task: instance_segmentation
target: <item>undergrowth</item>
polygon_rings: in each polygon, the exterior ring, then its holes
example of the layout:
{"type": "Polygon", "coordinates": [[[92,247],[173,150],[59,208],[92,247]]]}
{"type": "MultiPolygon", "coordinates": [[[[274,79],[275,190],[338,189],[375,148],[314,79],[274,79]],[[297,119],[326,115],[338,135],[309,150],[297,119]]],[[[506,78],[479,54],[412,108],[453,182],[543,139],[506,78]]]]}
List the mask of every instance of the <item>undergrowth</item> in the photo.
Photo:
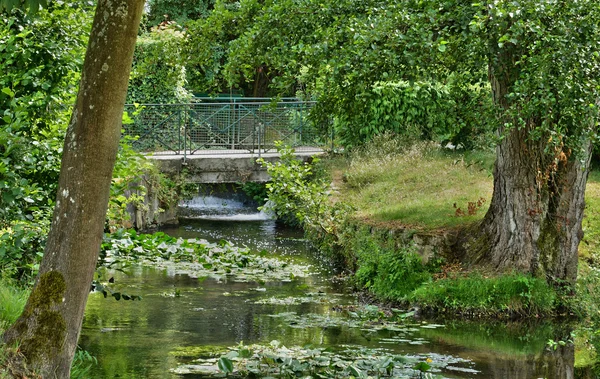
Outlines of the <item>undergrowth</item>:
{"type": "Polygon", "coordinates": [[[559,303],[556,291],[544,280],[517,273],[499,276],[486,276],[476,271],[464,272],[458,267],[446,264],[443,259],[431,257],[426,263],[410,243],[401,241],[383,233],[374,233],[367,227],[354,229],[344,237],[346,255],[354,254],[356,269],[354,277],[357,286],[367,289],[381,299],[421,308],[425,313],[467,316],[472,317],[492,317],[500,318],[520,316],[527,317],[538,317],[555,315],[559,303]]]}
{"type": "Polygon", "coordinates": [[[30,291],[22,287],[16,285],[12,280],[4,279],[0,279],[0,335],[2,335],[7,328],[19,317],[26,303],[30,291]]]}

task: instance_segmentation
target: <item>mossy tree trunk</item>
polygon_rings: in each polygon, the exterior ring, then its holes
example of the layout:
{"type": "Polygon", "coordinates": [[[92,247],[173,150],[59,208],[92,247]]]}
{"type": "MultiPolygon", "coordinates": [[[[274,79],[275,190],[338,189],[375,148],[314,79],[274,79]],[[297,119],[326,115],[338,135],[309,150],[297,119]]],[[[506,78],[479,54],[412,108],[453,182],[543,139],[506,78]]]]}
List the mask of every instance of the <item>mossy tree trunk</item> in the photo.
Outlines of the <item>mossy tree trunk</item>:
{"type": "Polygon", "coordinates": [[[27,367],[34,370],[45,378],[68,378],[80,331],[84,310],[94,273],[103,232],[111,179],[120,137],[121,122],[133,52],[144,0],[99,0],[97,6],[86,54],[79,91],[65,139],[56,205],[40,272],[22,315],[4,335],[4,342],[11,344],[17,342],[26,360],[27,367]]]}
{"type": "MultiPolygon", "coordinates": [[[[489,209],[475,237],[467,247],[467,256],[471,262],[487,265],[500,272],[515,271],[546,278],[550,282],[563,281],[574,282],[577,276],[577,249],[583,234],[581,226],[584,208],[584,196],[592,144],[584,142],[583,157],[574,154],[559,141],[552,141],[552,133],[547,131],[540,134],[542,119],[548,122],[548,114],[521,120],[503,118],[499,133],[502,138],[496,149],[496,160],[494,170],[494,191],[489,209]]],[[[495,102],[502,113],[512,107],[507,96],[519,75],[519,67],[514,61],[525,53],[513,47],[503,47],[494,52],[489,67],[489,74],[495,102]]]]}

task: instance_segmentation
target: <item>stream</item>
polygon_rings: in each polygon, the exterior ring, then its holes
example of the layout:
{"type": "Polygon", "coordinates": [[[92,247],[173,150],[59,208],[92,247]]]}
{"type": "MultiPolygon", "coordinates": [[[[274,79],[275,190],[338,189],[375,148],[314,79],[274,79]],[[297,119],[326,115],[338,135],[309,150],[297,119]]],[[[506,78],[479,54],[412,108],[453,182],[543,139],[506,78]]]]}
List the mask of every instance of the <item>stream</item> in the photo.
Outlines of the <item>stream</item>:
{"type": "MultiPolygon", "coordinates": [[[[120,271],[110,272],[119,288],[142,297],[142,301],[117,301],[91,292],[87,306],[79,345],[98,359],[91,374],[91,378],[210,378],[210,370],[203,370],[211,360],[197,361],[212,352],[223,352],[242,343],[248,345],[325,348],[329,351],[347,350],[357,352],[370,359],[388,354],[402,355],[419,362],[431,362],[434,377],[459,378],[574,378],[574,349],[572,345],[548,349],[547,341],[569,334],[564,327],[551,323],[524,324],[503,322],[489,323],[459,320],[423,320],[410,317],[398,323],[373,322],[359,323],[355,315],[381,314],[377,307],[360,305],[358,298],[343,281],[336,280],[335,273],[326,260],[303,239],[300,231],[281,226],[266,215],[247,208],[242,202],[213,198],[187,203],[182,210],[187,218],[181,220],[180,226],[161,229],[170,236],[185,238],[200,238],[213,242],[226,240],[237,246],[247,246],[253,251],[311,267],[311,275],[276,281],[243,282],[209,277],[195,277],[167,268],[159,268],[137,264],[120,271]]],[[[419,377],[421,372],[408,370],[404,374],[392,377],[419,377]]]]}

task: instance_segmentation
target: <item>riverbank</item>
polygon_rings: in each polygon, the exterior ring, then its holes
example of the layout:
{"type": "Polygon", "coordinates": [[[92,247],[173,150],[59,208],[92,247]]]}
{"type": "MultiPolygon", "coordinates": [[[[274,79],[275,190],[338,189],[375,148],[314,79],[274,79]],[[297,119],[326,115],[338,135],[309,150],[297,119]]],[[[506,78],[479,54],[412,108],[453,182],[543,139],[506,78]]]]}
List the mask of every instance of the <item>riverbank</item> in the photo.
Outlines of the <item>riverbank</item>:
{"type": "Polygon", "coordinates": [[[352,280],[358,289],[369,291],[382,300],[417,308],[426,313],[457,317],[516,319],[558,317],[580,319],[597,318],[600,300],[595,291],[600,285],[594,249],[594,236],[600,228],[600,202],[596,201],[600,186],[597,174],[591,175],[584,228],[588,233],[582,244],[590,247],[582,255],[579,278],[575,288],[549,285],[544,279],[513,272],[496,273],[484,267],[465,263],[455,248],[458,233],[475,226],[484,217],[492,192],[493,152],[464,153],[424,143],[408,145],[388,137],[383,137],[347,156],[330,158],[312,168],[290,162],[288,166],[271,167],[270,173],[275,178],[269,189],[270,199],[277,203],[277,214],[286,218],[294,215],[317,246],[339,260],[352,274],[352,280]],[[327,171],[330,179],[318,178],[323,170],[327,171]]]}

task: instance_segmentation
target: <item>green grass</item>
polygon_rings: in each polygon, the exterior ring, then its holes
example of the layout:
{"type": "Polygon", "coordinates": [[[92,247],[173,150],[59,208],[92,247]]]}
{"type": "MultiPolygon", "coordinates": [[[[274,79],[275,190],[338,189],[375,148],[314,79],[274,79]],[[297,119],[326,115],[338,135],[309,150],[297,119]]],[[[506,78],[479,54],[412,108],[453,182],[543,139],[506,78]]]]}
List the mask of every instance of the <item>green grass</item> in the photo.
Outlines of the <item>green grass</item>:
{"type": "Polygon", "coordinates": [[[354,205],[357,209],[357,217],[378,222],[396,222],[428,230],[463,225],[481,219],[487,210],[492,193],[492,183],[491,168],[493,161],[493,153],[472,153],[466,154],[453,151],[444,151],[432,144],[421,143],[409,145],[385,136],[375,140],[359,151],[353,153],[343,173],[344,184],[340,186],[342,200],[354,205]],[[481,199],[485,200],[474,214],[469,215],[468,208],[469,202],[477,202],[481,199]],[[457,208],[461,209],[465,215],[457,217],[457,208]]]}
{"type": "Polygon", "coordinates": [[[580,258],[584,258],[587,260],[592,260],[596,261],[600,259],[600,256],[596,256],[600,250],[600,171],[593,171],[589,174],[585,197],[586,205],[582,226],[584,231],[584,238],[580,244],[579,251],[580,258]]]}
{"type": "Polygon", "coordinates": [[[8,280],[0,279],[0,335],[4,332],[8,326],[15,322],[21,313],[29,295],[29,290],[18,286],[8,280]]]}
{"type": "MultiPolygon", "coordinates": [[[[29,295],[29,290],[17,285],[12,281],[0,277],[0,337],[11,324],[15,322],[23,310],[29,295]]],[[[3,344],[0,339],[0,378],[10,377],[2,374],[9,371],[7,366],[8,357],[16,354],[17,348],[3,344]]]]}
{"type": "Polygon", "coordinates": [[[441,279],[420,287],[411,296],[411,300],[437,313],[455,313],[465,315],[472,315],[497,316],[502,315],[515,316],[544,316],[554,314],[557,297],[555,290],[542,279],[534,278],[520,274],[513,274],[494,277],[485,277],[478,273],[472,273],[465,277],[461,277],[441,279]]]}

